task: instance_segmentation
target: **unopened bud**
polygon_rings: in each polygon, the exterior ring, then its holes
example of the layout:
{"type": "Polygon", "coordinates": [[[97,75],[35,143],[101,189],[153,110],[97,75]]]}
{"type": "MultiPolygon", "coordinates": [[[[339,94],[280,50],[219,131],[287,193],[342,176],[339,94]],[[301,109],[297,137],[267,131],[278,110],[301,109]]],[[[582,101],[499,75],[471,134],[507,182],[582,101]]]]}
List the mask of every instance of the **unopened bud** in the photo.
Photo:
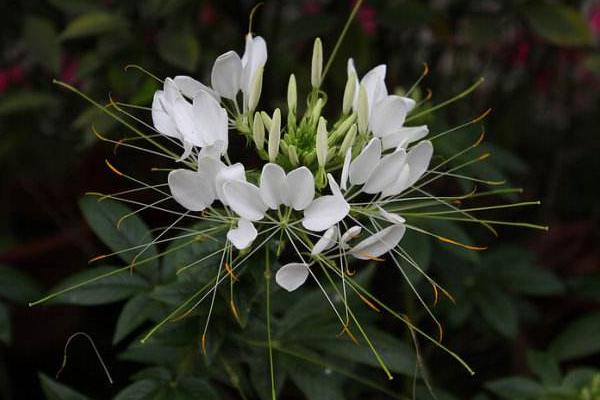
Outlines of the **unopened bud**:
{"type": "Polygon", "coordinates": [[[294,114],[296,113],[297,103],[297,89],[296,80],[294,74],[291,74],[289,79],[288,86],[287,97],[288,109],[289,113],[294,114]]]}
{"type": "Polygon", "coordinates": [[[357,84],[356,81],[356,75],[352,72],[350,72],[345,86],[343,98],[343,114],[347,114],[350,113],[352,107],[354,102],[356,88],[357,84]]]}
{"type": "Polygon", "coordinates": [[[316,38],[313,47],[312,61],[311,68],[311,84],[313,88],[319,88],[321,84],[323,63],[323,53],[322,44],[320,38],[316,38]]]}
{"type": "Polygon", "coordinates": [[[289,160],[293,167],[297,167],[300,163],[296,148],[294,145],[289,145],[288,148],[288,156],[289,160]]]}
{"type": "Polygon", "coordinates": [[[318,121],[321,115],[322,110],[324,106],[324,100],[320,97],[315,103],[315,104],[312,110],[311,117],[312,121],[318,121]]]}
{"type": "Polygon", "coordinates": [[[270,130],[271,125],[272,121],[271,118],[266,112],[262,111],[261,110],[260,115],[261,117],[264,125],[267,130],[270,130]]]}
{"type": "Polygon", "coordinates": [[[256,71],[253,78],[252,85],[250,92],[248,103],[248,111],[253,112],[258,104],[261,95],[264,66],[260,66],[256,71]]]}
{"type": "Polygon", "coordinates": [[[316,141],[316,150],[318,165],[321,167],[325,167],[327,160],[327,154],[328,148],[327,137],[326,120],[320,116],[317,128],[316,141]]]}
{"type": "Polygon", "coordinates": [[[281,117],[281,113],[278,107],[273,114],[272,120],[269,131],[268,152],[269,157],[269,161],[274,162],[277,158],[279,151],[280,139],[281,117]]]}
{"type": "Polygon", "coordinates": [[[357,125],[355,124],[353,125],[352,125],[345,137],[340,146],[339,152],[338,154],[342,157],[344,157],[348,149],[352,147],[355,141],[357,133],[357,125]]]}
{"type": "Polygon", "coordinates": [[[265,129],[263,121],[259,113],[256,111],[254,118],[252,135],[253,133],[253,140],[255,144],[257,149],[261,150],[264,146],[265,134],[265,129]]]}
{"type": "Polygon", "coordinates": [[[365,87],[361,85],[359,90],[358,107],[358,132],[361,134],[365,134],[368,128],[369,108],[368,99],[365,87]]]}

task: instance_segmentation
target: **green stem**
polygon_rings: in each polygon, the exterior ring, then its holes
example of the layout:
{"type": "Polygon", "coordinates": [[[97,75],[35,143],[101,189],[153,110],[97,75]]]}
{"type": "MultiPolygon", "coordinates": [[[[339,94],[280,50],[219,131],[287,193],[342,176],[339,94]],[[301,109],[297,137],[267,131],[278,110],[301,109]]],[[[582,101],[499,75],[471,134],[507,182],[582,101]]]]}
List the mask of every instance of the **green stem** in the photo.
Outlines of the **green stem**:
{"type": "Polygon", "coordinates": [[[268,348],[269,358],[269,363],[271,386],[271,399],[276,400],[275,379],[274,373],[273,352],[273,345],[271,335],[271,315],[270,292],[271,270],[268,245],[266,246],[265,255],[265,273],[264,273],[266,289],[266,309],[267,331],[268,348]]]}

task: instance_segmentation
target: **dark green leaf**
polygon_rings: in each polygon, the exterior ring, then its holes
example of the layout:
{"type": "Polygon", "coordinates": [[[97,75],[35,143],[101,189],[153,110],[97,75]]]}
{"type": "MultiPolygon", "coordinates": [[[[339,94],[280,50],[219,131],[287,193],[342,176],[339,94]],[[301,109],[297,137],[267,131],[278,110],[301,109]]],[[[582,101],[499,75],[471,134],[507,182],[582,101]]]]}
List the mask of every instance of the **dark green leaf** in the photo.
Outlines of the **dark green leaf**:
{"type": "Polygon", "coordinates": [[[289,357],[281,357],[285,362],[285,368],[294,384],[304,393],[308,400],[343,400],[344,397],[339,377],[335,376],[332,371],[326,368],[316,368],[312,364],[308,369],[306,363],[297,359],[289,357]]]}
{"type": "Polygon", "coordinates": [[[113,338],[113,345],[119,342],[159,310],[159,304],[150,298],[145,294],[140,294],[130,299],[124,306],[118,319],[113,338]]]}
{"type": "Polygon", "coordinates": [[[48,0],[49,3],[63,12],[68,15],[84,13],[92,11],[97,10],[102,7],[102,3],[95,0],[48,0]]]}
{"type": "Polygon", "coordinates": [[[88,397],[85,396],[66,386],[55,381],[44,374],[39,374],[39,377],[42,388],[47,400],[88,400],[88,397]]]}
{"type": "Polygon", "coordinates": [[[529,350],[527,354],[528,367],[540,378],[545,385],[555,385],[560,383],[561,374],[558,362],[553,356],[547,353],[531,350],[529,350]]]}
{"type": "Polygon", "coordinates": [[[503,335],[509,338],[514,338],[518,331],[518,315],[516,307],[512,298],[502,291],[495,287],[486,285],[484,286],[478,286],[472,293],[473,299],[484,318],[493,328],[503,335]]]}
{"type": "Polygon", "coordinates": [[[600,323],[600,313],[593,313],[579,318],[570,324],[552,343],[550,347],[551,352],[560,360],[566,360],[589,356],[600,352],[600,323]]]}
{"type": "Polygon", "coordinates": [[[562,46],[578,46],[591,44],[592,36],[582,15],[575,9],[565,5],[559,4],[540,2],[536,2],[523,8],[524,14],[528,20],[532,28],[538,35],[554,44],[562,46]]]}
{"type": "Polygon", "coordinates": [[[40,287],[37,282],[33,280],[30,276],[19,269],[7,266],[0,265],[0,297],[19,304],[26,304],[40,297],[41,292],[40,287]]]}
{"type": "Polygon", "coordinates": [[[114,400],[148,400],[156,398],[156,394],[160,391],[161,387],[160,383],[152,380],[141,380],[133,383],[125,388],[115,396],[114,400]]]}
{"type": "Polygon", "coordinates": [[[61,39],[71,39],[78,38],[101,35],[102,34],[124,29],[127,25],[126,21],[119,16],[102,11],[98,11],[96,12],[91,12],[77,17],[69,23],[60,36],[61,39]]]}
{"type": "Polygon", "coordinates": [[[31,16],[25,20],[24,29],[24,39],[30,55],[36,61],[44,66],[50,71],[54,73],[58,73],[60,66],[60,47],[55,27],[51,21],[44,18],[31,16]]]}
{"type": "Polygon", "coordinates": [[[187,375],[182,375],[178,377],[176,384],[176,395],[182,400],[186,399],[193,400],[217,400],[219,397],[215,391],[206,380],[198,377],[187,375]]]}
{"type": "Polygon", "coordinates": [[[37,110],[48,107],[53,104],[54,98],[48,94],[24,90],[10,94],[4,94],[0,100],[0,116],[6,116],[14,114],[37,110]]]}
{"type": "Polygon", "coordinates": [[[148,290],[150,286],[147,281],[137,274],[132,274],[127,270],[122,271],[100,279],[94,280],[102,275],[116,271],[118,270],[114,267],[102,266],[77,273],[67,278],[51,291],[54,292],[91,280],[93,281],[78,288],[65,293],[57,297],[53,302],[67,304],[90,305],[106,304],[116,302],[148,290]]]}
{"type": "Polygon", "coordinates": [[[530,379],[519,377],[509,377],[507,378],[499,379],[486,384],[487,388],[502,399],[513,400],[518,400],[537,399],[543,392],[543,387],[538,383],[530,379]]]}
{"type": "Polygon", "coordinates": [[[153,276],[157,273],[158,267],[157,250],[154,244],[148,245],[154,239],[147,226],[137,215],[133,215],[122,221],[119,228],[116,228],[120,218],[130,213],[132,211],[120,203],[109,199],[98,201],[96,197],[86,196],[80,200],[80,206],[85,218],[93,231],[112,251],[116,252],[131,248],[133,249],[119,253],[119,257],[129,264],[140,254],[137,259],[135,270],[145,275],[153,276]]]}
{"type": "Polygon", "coordinates": [[[168,30],[161,33],[158,38],[158,52],[162,59],[174,66],[181,68],[187,71],[194,71],[199,60],[200,46],[194,34],[191,30],[184,29],[175,31],[168,30]]]}

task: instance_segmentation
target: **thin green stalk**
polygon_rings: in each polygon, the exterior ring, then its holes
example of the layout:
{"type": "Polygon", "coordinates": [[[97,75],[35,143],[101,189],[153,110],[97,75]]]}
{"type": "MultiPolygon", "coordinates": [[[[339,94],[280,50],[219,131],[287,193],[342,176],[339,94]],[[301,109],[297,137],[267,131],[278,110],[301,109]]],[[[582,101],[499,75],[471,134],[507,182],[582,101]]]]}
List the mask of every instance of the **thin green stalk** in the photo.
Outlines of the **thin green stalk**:
{"type": "Polygon", "coordinates": [[[271,399],[276,400],[275,379],[274,373],[273,354],[273,345],[271,335],[271,315],[270,292],[271,270],[269,252],[268,245],[265,248],[265,273],[264,273],[266,289],[266,309],[267,331],[268,348],[269,358],[269,363],[271,386],[271,399]]]}

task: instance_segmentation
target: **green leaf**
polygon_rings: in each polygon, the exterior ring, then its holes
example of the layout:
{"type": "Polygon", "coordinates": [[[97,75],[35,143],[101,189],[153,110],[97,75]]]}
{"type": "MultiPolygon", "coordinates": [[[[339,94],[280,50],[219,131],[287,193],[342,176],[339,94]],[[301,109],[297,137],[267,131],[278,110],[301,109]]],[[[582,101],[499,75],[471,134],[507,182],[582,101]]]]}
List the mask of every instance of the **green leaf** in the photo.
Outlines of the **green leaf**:
{"type": "MultiPolygon", "coordinates": [[[[106,304],[116,302],[135,295],[142,292],[149,290],[150,286],[148,282],[137,274],[132,274],[126,270],[107,277],[96,280],[61,295],[51,301],[64,304],[93,305],[106,304]]],[[[95,278],[101,275],[118,270],[114,267],[103,266],[86,270],[70,276],[51,291],[55,292],[81,283],[95,278]]]]}
{"type": "Polygon", "coordinates": [[[485,320],[496,330],[501,334],[509,338],[514,338],[518,331],[518,315],[516,307],[512,298],[496,287],[487,285],[480,285],[475,288],[472,293],[473,300],[477,306],[485,320]]]}
{"type": "Polygon", "coordinates": [[[113,344],[117,344],[119,342],[148,319],[159,309],[159,305],[145,294],[140,294],[130,299],[123,308],[119,316],[115,330],[113,340],[113,344]]]}
{"type": "Polygon", "coordinates": [[[126,28],[127,26],[127,22],[119,16],[102,11],[95,11],[79,16],[70,22],[60,36],[61,39],[71,39],[95,36],[126,28]]]}
{"type": "Polygon", "coordinates": [[[561,373],[559,365],[556,359],[550,354],[533,350],[529,350],[527,354],[527,359],[528,365],[532,372],[536,374],[542,381],[547,386],[559,384],[561,379],[561,373]]]}
{"type": "Polygon", "coordinates": [[[30,276],[19,269],[3,265],[0,265],[0,297],[19,304],[26,304],[34,299],[39,298],[41,293],[41,289],[37,282],[33,280],[30,276]]]}
{"type": "Polygon", "coordinates": [[[153,399],[157,398],[156,394],[160,391],[161,387],[160,383],[155,381],[145,379],[147,380],[143,380],[137,381],[130,385],[125,388],[121,391],[115,396],[114,400],[146,400],[153,399]]]}
{"type": "Polygon", "coordinates": [[[49,3],[64,13],[68,15],[78,14],[85,13],[92,11],[97,10],[102,7],[102,3],[95,0],[48,0],[49,3]]]}
{"type": "Polygon", "coordinates": [[[172,65],[183,69],[190,72],[195,70],[199,60],[200,46],[193,32],[189,29],[181,30],[169,30],[161,32],[158,37],[158,52],[161,58],[172,65]]]}
{"type": "Polygon", "coordinates": [[[42,388],[47,400],[88,400],[89,398],[79,393],[65,385],[59,383],[50,378],[44,374],[40,372],[39,377],[42,388]]]}
{"type": "Polygon", "coordinates": [[[12,327],[10,315],[9,311],[6,305],[0,302],[0,340],[6,344],[10,344],[12,340],[12,327]]]}
{"type": "Polygon", "coordinates": [[[6,116],[19,113],[29,112],[42,109],[48,107],[54,103],[54,98],[47,94],[39,92],[35,92],[27,90],[23,90],[15,93],[8,94],[4,94],[0,100],[0,116],[6,116]]]}
{"type": "Polygon", "coordinates": [[[562,46],[577,46],[588,45],[592,43],[592,35],[582,15],[575,9],[565,5],[550,3],[536,2],[523,7],[523,13],[528,20],[534,32],[535,32],[543,38],[554,44],[562,46]]]}
{"type": "Polygon", "coordinates": [[[153,276],[157,273],[159,263],[156,257],[157,253],[156,245],[152,244],[145,249],[145,245],[152,242],[153,237],[146,224],[137,215],[133,215],[122,221],[118,229],[117,224],[120,218],[130,213],[132,211],[120,203],[109,199],[98,201],[96,197],[86,196],[80,200],[79,204],[84,216],[94,233],[114,252],[130,248],[134,249],[120,253],[119,257],[127,263],[131,263],[137,255],[144,251],[138,258],[137,263],[145,262],[134,269],[147,276],[153,276]],[[150,258],[148,262],[143,261],[150,258]]]}
{"type": "Polygon", "coordinates": [[[206,379],[204,379],[189,375],[180,375],[176,382],[176,387],[175,391],[178,398],[182,400],[186,399],[195,400],[215,400],[219,398],[218,394],[215,391],[209,384],[206,379]]]}
{"type": "Polygon", "coordinates": [[[58,73],[60,66],[60,46],[56,30],[54,24],[49,20],[44,18],[31,16],[26,18],[24,26],[24,40],[31,57],[49,70],[54,73],[58,73]]]}
{"type": "Polygon", "coordinates": [[[284,363],[285,368],[294,384],[303,392],[308,400],[345,400],[341,386],[341,380],[327,368],[316,368],[311,363],[308,369],[306,363],[298,359],[287,356],[282,356],[281,359],[284,363]]]}
{"type": "Polygon", "coordinates": [[[487,388],[495,394],[504,399],[511,400],[516,400],[537,399],[543,392],[543,386],[532,380],[520,377],[509,377],[490,382],[485,385],[487,388]]]}
{"type": "Polygon", "coordinates": [[[573,322],[551,343],[550,350],[559,360],[567,360],[589,356],[600,352],[600,340],[597,339],[600,337],[600,313],[597,312],[592,314],[586,315],[577,319],[573,322]]]}

